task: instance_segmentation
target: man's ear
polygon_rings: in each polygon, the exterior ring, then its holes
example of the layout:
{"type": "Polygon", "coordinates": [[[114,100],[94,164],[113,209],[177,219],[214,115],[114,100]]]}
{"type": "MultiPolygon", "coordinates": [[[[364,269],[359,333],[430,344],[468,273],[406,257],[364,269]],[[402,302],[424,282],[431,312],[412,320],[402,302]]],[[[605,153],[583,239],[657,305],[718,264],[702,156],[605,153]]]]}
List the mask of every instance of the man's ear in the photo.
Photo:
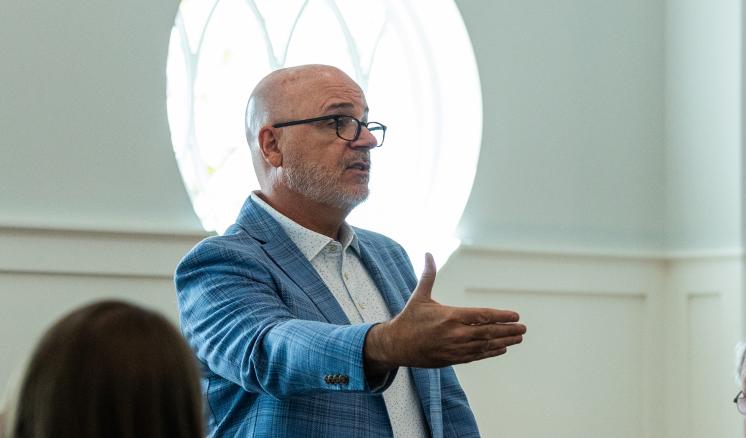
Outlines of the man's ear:
{"type": "Polygon", "coordinates": [[[268,126],[266,126],[261,128],[257,137],[261,154],[264,160],[271,166],[276,168],[282,166],[282,153],[279,148],[278,139],[275,135],[274,129],[268,126]]]}

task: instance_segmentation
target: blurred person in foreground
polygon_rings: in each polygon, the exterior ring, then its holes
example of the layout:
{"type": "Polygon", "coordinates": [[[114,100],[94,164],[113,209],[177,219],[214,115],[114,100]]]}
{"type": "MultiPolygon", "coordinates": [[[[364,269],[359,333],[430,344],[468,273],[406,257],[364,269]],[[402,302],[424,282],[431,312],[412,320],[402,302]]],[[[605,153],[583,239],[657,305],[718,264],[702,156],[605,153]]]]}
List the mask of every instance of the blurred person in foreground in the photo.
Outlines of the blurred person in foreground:
{"type": "MultiPolygon", "coordinates": [[[[224,235],[202,240],[181,262],[175,274],[182,330],[203,366],[208,403],[210,436],[315,437],[479,437],[476,421],[451,365],[503,355],[509,346],[520,343],[525,330],[516,312],[482,308],[460,308],[441,305],[430,297],[436,274],[432,257],[427,254],[425,271],[418,282],[404,248],[383,235],[350,226],[344,218],[367,197],[372,150],[384,144],[385,125],[368,120],[368,108],[361,88],[343,72],[331,66],[307,65],[274,71],[258,83],[247,104],[246,132],[260,189],[249,196],[237,219],[224,235]]],[[[405,181],[409,175],[385,175],[405,181]]]]}
{"type": "Polygon", "coordinates": [[[735,349],[736,355],[736,379],[741,389],[737,394],[733,401],[736,405],[737,409],[741,415],[745,416],[744,421],[744,437],[746,437],[746,379],[746,369],[744,368],[746,356],[746,341],[742,341],[737,344],[735,349]]]}
{"type": "Polygon", "coordinates": [[[104,301],[85,306],[70,313],[47,330],[33,353],[8,420],[10,438],[155,438],[159,437],[199,438],[204,436],[203,417],[199,373],[191,351],[176,328],[161,315],[134,305],[118,301],[104,301]]]}

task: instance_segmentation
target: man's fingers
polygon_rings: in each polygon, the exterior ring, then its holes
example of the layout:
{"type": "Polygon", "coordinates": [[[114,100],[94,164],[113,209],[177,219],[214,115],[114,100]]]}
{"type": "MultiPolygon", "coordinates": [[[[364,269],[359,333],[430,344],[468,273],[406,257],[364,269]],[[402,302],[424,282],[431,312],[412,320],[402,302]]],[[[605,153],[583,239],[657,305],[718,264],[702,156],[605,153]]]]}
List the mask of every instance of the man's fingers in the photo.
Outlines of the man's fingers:
{"type": "Polygon", "coordinates": [[[467,363],[471,362],[485,359],[505,354],[507,351],[506,347],[494,349],[472,354],[463,358],[459,363],[467,363]]]}
{"type": "Polygon", "coordinates": [[[463,324],[474,325],[517,322],[519,319],[519,314],[513,311],[487,308],[457,308],[455,311],[455,318],[463,324]]]}
{"type": "Polygon", "coordinates": [[[436,269],[433,257],[430,253],[425,253],[425,266],[419,282],[412,295],[412,298],[431,299],[432,288],[434,284],[436,276],[436,269]]]}
{"type": "Polygon", "coordinates": [[[488,340],[522,335],[526,333],[526,326],[522,324],[514,323],[511,324],[500,323],[496,324],[488,324],[470,327],[469,328],[470,333],[468,338],[475,340],[488,340]]]}
{"type": "Polygon", "coordinates": [[[523,337],[519,335],[515,336],[489,340],[477,340],[466,343],[460,348],[464,355],[473,355],[508,347],[522,343],[523,337]]]}
{"type": "Polygon", "coordinates": [[[507,348],[497,348],[499,349],[491,350],[487,351],[477,356],[474,360],[481,360],[489,358],[498,356],[506,353],[507,352],[507,348]]]}
{"type": "Polygon", "coordinates": [[[430,287],[434,283],[436,275],[436,268],[435,264],[434,259],[431,253],[425,253],[425,264],[423,272],[421,276],[421,282],[425,280],[430,281],[430,287]]]}

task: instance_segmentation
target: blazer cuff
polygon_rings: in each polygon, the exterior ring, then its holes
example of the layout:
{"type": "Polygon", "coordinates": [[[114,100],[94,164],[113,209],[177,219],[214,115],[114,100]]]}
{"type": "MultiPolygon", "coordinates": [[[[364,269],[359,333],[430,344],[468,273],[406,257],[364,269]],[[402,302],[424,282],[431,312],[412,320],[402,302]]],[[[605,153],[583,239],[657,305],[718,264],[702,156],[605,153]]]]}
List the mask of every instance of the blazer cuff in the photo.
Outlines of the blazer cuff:
{"type": "MultiPolygon", "coordinates": [[[[387,389],[391,385],[397,374],[399,367],[382,376],[374,379],[365,378],[366,390],[372,393],[377,394],[381,393],[387,389]]],[[[367,328],[364,339],[366,338],[369,330],[378,323],[373,323],[367,328]]],[[[363,365],[365,363],[364,350],[364,342],[362,351],[361,349],[362,361],[363,365]]]]}

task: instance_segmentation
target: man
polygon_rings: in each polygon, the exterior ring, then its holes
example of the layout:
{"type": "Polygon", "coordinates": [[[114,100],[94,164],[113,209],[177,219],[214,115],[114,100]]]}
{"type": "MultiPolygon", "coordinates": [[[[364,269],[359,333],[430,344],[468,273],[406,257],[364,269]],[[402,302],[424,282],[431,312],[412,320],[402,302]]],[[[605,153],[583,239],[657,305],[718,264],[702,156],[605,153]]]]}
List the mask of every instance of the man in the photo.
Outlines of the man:
{"type": "Polygon", "coordinates": [[[501,355],[510,346],[520,342],[525,331],[515,312],[442,306],[429,296],[435,279],[435,265],[429,253],[419,284],[403,248],[384,236],[349,226],[344,220],[351,210],[367,197],[371,149],[382,144],[386,126],[367,120],[368,109],[362,90],[345,74],[332,66],[310,65],[274,71],[254,88],[247,107],[246,132],[261,190],[250,195],[234,225],[222,236],[203,240],[181,262],[175,273],[182,328],[203,367],[211,436],[330,437],[479,437],[475,420],[451,365],[501,355]]]}

